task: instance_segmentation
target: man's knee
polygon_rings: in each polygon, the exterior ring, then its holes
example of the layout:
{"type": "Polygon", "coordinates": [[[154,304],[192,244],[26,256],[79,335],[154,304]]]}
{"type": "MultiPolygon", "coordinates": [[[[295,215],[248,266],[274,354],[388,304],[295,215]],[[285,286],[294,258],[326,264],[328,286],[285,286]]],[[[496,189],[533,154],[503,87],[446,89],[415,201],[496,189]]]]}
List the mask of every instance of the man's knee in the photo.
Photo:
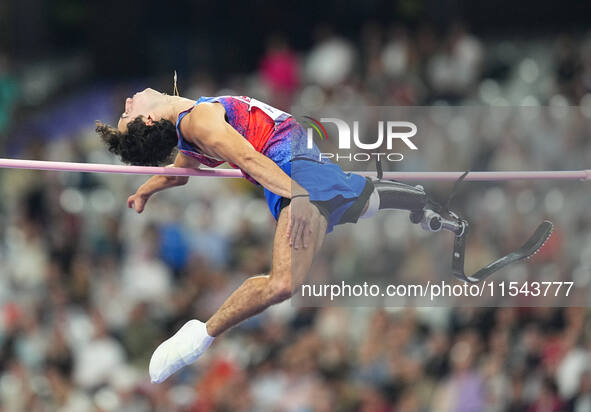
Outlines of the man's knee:
{"type": "Polygon", "coordinates": [[[291,280],[289,276],[285,276],[275,277],[271,275],[269,284],[268,297],[271,303],[278,303],[290,298],[292,295],[292,284],[291,280]]]}

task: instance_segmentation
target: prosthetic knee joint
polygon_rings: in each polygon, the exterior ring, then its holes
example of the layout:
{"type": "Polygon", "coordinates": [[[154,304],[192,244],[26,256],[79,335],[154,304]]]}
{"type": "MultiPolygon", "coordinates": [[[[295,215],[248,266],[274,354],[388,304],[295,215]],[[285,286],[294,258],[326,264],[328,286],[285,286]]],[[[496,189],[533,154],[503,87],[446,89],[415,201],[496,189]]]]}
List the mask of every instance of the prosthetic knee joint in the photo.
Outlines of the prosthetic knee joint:
{"type": "Polygon", "coordinates": [[[432,203],[425,192],[423,187],[419,185],[413,186],[399,182],[383,180],[377,180],[372,182],[374,189],[370,197],[368,209],[362,217],[369,217],[374,215],[378,210],[387,209],[392,209],[407,210],[411,212],[410,217],[411,222],[415,224],[420,224],[423,229],[430,232],[437,232],[443,229],[450,231],[457,235],[461,235],[464,229],[464,223],[456,219],[452,220],[443,218],[435,209],[437,209],[436,205],[432,203]]]}

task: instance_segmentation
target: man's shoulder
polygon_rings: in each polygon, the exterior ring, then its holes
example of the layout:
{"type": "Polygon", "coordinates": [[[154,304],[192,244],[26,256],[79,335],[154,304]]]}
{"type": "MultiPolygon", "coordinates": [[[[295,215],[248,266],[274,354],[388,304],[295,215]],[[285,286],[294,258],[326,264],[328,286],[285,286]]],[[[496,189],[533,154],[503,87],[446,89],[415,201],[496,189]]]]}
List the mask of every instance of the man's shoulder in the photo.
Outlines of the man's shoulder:
{"type": "Polygon", "coordinates": [[[219,104],[211,102],[206,102],[196,105],[185,117],[179,124],[181,135],[190,142],[195,143],[200,140],[215,133],[219,128],[224,126],[224,119],[225,109],[219,104]]]}

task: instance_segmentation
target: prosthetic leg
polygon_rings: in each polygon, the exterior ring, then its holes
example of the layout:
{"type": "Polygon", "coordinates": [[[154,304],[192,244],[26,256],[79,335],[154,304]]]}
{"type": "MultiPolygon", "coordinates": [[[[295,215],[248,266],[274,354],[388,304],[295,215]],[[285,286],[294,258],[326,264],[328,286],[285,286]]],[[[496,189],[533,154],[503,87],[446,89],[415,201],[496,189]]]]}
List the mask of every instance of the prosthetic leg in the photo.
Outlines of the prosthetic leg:
{"type": "Polygon", "coordinates": [[[360,217],[368,217],[383,209],[397,209],[410,211],[410,219],[412,223],[421,225],[424,230],[431,232],[448,231],[454,233],[454,248],[452,256],[452,274],[457,278],[463,281],[473,283],[480,282],[507,265],[530,257],[540,249],[550,236],[554,225],[549,221],[545,221],[539,225],[535,232],[519,249],[500,258],[491,263],[471,276],[467,276],[464,271],[465,247],[469,226],[468,222],[457,214],[449,210],[449,206],[460,184],[470,172],[465,172],[457,181],[447,202],[445,208],[433,200],[425,193],[422,186],[412,186],[399,182],[382,180],[382,173],[381,164],[378,162],[378,180],[372,180],[373,190],[370,194],[367,211],[360,217]]]}
{"type": "Polygon", "coordinates": [[[425,192],[423,187],[419,185],[413,186],[399,182],[383,180],[372,181],[379,204],[377,208],[371,203],[376,201],[370,197],[370,204],[367,211],[362,217],[368,217],[373,215],[374,210],[392,209],[405,210],[410,211],[410,221],[415,224],[420,224],[423,229],[430,232],[438,232],[443,229],[450,231],[460,237],[467,229],[467,222],[461,219],[451,211],[452,219],[445,219],[440,215],[441,206],[431,200],[425,192]]]}

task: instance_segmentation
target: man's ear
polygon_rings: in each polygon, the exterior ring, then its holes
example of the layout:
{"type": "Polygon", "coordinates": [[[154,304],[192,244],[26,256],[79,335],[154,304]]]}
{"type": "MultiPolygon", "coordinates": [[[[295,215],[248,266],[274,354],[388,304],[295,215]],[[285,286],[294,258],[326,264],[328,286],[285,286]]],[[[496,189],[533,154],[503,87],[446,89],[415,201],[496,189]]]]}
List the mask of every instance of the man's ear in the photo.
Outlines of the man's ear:
{"type": "Polygon", "coordinates": [[[151,126],[154,125],[154,116],[151,114],[149,114],[145,122],[145,123],[147,126],[151,126]]]}

